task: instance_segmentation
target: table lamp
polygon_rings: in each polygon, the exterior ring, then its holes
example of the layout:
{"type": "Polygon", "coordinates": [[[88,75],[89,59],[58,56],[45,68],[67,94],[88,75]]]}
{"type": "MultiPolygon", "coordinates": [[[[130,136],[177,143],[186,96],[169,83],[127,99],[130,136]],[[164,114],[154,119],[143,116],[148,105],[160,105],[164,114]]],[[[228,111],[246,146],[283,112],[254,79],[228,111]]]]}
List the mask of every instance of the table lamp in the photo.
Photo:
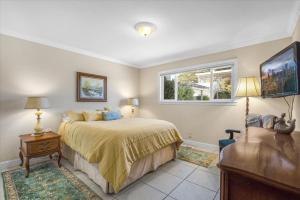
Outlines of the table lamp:
{"type": "Polygon", "coordinates": [[[41,117],[42,113],[41,109],[45,109],[50,107],[50,105],[47,97],[28,97],[27,100],[25,107],[25,109],[37,109],[36,113],[35,114],[37,118],[37,121],[36,126],[35,126],[33,135],[36,136],[44,135],[43,134],[43,129],[41,125],[41,117]]]}
{"type": "Polygon", "coordinates": [[[247,129],[247,117],[249,113],[249,97],[255,97],[260,96],[261,92],[260,91],[260,86],[258,81],[257,78],[252,76],[253,77],[243,77],[239,78],[237,90],[236,97],[246,97],[246,117],[245,121],[246,121],[245,126],[247,129]]]}
{"type": "Polygon", "coordinates": [[[131,105],[132,106],[131,113],[132,111],[132,115],[133,115],[135,111],[135,107],[138,107],[139,105],[139,99],[137,98],[129,98],[128,101],[128,105],[131,105]]]}

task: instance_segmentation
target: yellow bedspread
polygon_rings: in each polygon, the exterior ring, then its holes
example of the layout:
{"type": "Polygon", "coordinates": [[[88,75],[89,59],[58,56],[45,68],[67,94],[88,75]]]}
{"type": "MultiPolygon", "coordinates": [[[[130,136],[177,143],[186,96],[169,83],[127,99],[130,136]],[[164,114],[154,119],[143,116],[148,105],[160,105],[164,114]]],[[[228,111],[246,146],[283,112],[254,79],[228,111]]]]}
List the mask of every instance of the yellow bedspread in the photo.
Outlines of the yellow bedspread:
{"type": "Polygon", "coordinates": [[[173,124],[169,122],[160,120],[137,118],[132,118],[130,119],[124,119],[109,121],[91,121],[63,122],[59,128],[59,132],[62,136],[62,140],[74,150],[81,154],[85,159],[91,163],[99,163],[99,169],[102,176],[111,184],[116,192],[118,192],[129,174],[132,164],[145,156],[175,142],[178,148],[182,141],[182,139],[179,132],[173,124]]]}

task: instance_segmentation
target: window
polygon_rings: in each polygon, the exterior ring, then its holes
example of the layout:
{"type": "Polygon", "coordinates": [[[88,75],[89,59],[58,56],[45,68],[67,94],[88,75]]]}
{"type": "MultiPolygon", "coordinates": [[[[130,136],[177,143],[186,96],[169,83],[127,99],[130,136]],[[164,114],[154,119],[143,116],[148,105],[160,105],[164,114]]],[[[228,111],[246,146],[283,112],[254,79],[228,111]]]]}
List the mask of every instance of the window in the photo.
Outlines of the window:
{"type": "Polygon", "coordinates": [[[169,71],[160,73],[160,98],[161,102],[232,102],[235,87],[236,75],[236,60],[225,61],[216,63],[212,63],[179,69],[175,71],[169,71]]]}

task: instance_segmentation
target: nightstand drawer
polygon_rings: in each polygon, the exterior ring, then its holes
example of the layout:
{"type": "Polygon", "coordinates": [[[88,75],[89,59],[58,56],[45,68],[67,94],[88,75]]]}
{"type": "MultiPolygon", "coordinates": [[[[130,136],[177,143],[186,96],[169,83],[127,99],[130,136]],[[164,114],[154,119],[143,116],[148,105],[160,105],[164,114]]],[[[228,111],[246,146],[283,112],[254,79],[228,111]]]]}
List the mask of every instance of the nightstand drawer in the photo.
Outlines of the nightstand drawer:
{"type": "Polygon", "coordinates": [[[59,144],[59,140],[55,139],[51,140],[44,141],[38,142],[37,142],[29,144],[28,149],[29,153],[32,154],[40,153],[53,150],[57,149],[59,144]]]}

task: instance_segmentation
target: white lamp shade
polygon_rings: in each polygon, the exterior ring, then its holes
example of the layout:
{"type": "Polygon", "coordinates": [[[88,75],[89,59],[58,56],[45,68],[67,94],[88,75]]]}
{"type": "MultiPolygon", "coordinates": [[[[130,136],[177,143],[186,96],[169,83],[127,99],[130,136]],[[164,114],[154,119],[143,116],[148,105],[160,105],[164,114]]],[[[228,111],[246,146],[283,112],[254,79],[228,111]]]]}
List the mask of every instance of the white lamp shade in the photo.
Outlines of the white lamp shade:
{"type": "Polygon", "coordinates": [[[258,81],[256,77],[241,77],[243,78],[239,78],[237,90],[236,96],[239,97],[255,97],[260,96],[261,92],[260,90],[260,86],[258,81]]]}
{"type": "Polygon", "coordinates": [[[128,101],[128,105],[135,106],[133,107],[138,107],[139,105],[139,99],[137,98],[129,98],[128,101]]]}
{"type": "Polygon", "coordinates": [[[50,105],[47,97],[28,97],[27,100],[25,107],[25,109],[45,109],[50,107],[50,105]]]}

